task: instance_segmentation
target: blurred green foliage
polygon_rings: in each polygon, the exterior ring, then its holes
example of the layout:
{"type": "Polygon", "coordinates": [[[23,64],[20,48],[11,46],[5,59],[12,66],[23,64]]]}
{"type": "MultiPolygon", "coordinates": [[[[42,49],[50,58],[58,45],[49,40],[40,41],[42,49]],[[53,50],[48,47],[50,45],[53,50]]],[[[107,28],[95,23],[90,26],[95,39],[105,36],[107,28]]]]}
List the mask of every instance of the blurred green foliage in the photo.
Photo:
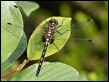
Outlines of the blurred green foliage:
{"type": "MultiPolygon", "coordinates": [[[[72,33],[67,43],[62,50],[55,54],[46,58],[45,61],[55,62],[56,61],[62,62],[67,64],[75,68],[76,69],[83,75],[90,80],[95,81],[101,81],[108,80],[108,2],[106,1],[44,1],[46,2],[40,1],[35,2],[37,3],[41,6],[40,7],[39,9],[35,11],[30,15],[31,19],[35,21],[35,25],[39,24],[40,21],[42,21],[47,18],[52,16],[56,16],[71,17],[72,19],[72,33]],[[74,24],[77,23],[82,22],[88,19],[89,18],[91,18],[95,21],[93,22],[85,22],[78,26],[73,27],[74,24]],[[84,40],[77,40],[73,38],[77,38],[90,39],[94,40],[94,44],[84,40]]],[[[26,20],[29,22],[30,22],[30,20],[26,20]]],[[[23,59],[23,57],[19,58],[22,59],[23,59]]]]}

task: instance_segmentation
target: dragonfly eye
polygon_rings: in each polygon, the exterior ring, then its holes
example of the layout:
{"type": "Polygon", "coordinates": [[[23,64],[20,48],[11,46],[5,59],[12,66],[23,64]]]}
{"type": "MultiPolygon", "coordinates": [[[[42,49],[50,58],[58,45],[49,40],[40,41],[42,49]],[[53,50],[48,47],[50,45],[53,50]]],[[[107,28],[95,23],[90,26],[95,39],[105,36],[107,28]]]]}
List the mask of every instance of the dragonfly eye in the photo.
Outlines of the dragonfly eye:
{"type": "Polygon", "coordinates": [[[50,19],[52,20],[49,20],[49,24],[56,25],[58,25],[58,21],[54,19],[50,19]]]}

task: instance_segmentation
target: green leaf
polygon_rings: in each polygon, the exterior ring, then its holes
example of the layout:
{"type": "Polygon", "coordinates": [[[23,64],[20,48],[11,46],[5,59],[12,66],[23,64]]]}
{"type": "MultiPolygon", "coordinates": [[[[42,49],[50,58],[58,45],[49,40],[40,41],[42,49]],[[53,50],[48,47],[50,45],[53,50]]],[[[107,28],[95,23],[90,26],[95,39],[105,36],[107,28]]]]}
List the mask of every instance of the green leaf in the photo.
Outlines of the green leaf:
{"type": "Polygon", "coordinates": [[[68,65],[62,63],[56,62],[53,63],[45,62],[44,63],[39,76],[38,77],[34,75],[36,75],[36,69],[38,65],[36,64],[33,65],[25,69],[20,72],[10,80],[13,81],[87,81],[87,79],[83,76],[80,75],[76,69],[68,65]]]}
{"type": "MultiPolygon", "coordinates": [[[[46,57],[51,55],[57,52],[63,48],[67,41],[70,35],[71,30],[70,26],[71,18],[59,17],[52,17],[53,20],[53,18],[56,19],[58,22],[58,26],[62,25],[61,27],[57,28],[57,29],[60,33],[64,33],[62,35],[57,32],[55,32],[55,38],[54,36],[55,41],[54,39],[54,44],[50,44],[48,47],[46,54],[46,57]],[[58,46],[58,50],[57,48],[58,46]],[[62,23],[63,21],[63,24],[62,23]]],[[[51,17],[47,19],[42,22],[35,30],[32,34],[29,40],[29,41],[27,49],[27,56],[29,60],[34,60],[39,59],[41,55],[43,50],[44,44],[42,40],[42,36],[44,32],[44,27],[45,23],[47,26],[47,20],[48,22],[51,18],[51,17]]]]}
{"type": "Polygon", "coordinates": [[[2,1],[1,4],[1,62],[5,62],[8,58],[14,51],[17,47],[18,45],[23,32],[23,29],[19,29],[18,27],[23,28],[23,20],[20,12],[18,8],[15,7],[16,4],[12,1],[2,1]],[[7,24],[7,23],[11,23],[12,24],[7,24]],[[13,24],[15,25],[10,25],[13,24]]]}
{"type": "Polygon", "coordinates": [[[36,11],[39,7],[39,4],[35,2],[27,1],[17,1],[18,6],[22,8],[21,9],[28,17],[35,9],[36,11]]]}
{"type": "Polygon", "coordinates": [[[23,34],[19,43],[18,47],[16,49],[10,56],[6,61],[1,64],[1,68],[2,70],[7,68],[8,67],[17,59],[22,55],[25,50],[27,46],[27,39],[24,33],[23,34]]]}

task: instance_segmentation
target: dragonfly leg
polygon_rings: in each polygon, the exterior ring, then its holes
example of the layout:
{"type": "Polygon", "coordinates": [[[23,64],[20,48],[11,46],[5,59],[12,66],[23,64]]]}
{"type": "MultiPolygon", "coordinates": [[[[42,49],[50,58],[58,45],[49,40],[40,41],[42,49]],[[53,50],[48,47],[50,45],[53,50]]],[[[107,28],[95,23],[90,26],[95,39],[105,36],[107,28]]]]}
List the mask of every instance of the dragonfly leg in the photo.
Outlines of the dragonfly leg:
{"type": "Polygon", "coordinates": [[[62,24],[56,27],[58,28],[62,26],[63,24],[63,22],[65,18],[62,20],[62,24]]]}
{"type": "Polygon", "coordinates": [[[59,49],[55,43],[53,43],[55,47],[59,50],[59,49]]]}
{"type": "Polygon", "coordinates": [[[43,29],[44,29],[48,28],[46,26],[46,24],[48,24],[47,20],[44,21],[47,23],[44,24],[43,29]]]}
{"type": "Polygon", "coordinates": [[[61,35],[62,35],[68,31],[69,31],[71,30],[67,30],[63,32],[62,33],[57,30],[55,31],[60,34],[61,35]]]}

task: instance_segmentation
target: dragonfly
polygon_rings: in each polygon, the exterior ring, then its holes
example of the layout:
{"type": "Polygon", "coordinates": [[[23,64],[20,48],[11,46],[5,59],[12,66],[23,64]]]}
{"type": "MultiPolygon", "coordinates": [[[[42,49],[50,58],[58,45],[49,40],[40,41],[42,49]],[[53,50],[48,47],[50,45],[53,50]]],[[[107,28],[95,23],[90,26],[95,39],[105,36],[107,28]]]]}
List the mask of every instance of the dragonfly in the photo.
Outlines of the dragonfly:
{"type": "MultiPolygon", "coordinates": [[[[36,74],[36,76],[38,76],[40,72],[41,67],[44,60],[45,55],[47,50],[48,45],[53,43],[54,41],[54,39],[55,35],[54,37],[55,32],[59,33],[61,35],[66,32],[70,30],[66,30],[65,32],[61,33],[57,30],[57,29],[63,25],[63,21],[62,20],[62,25],[58,26],[58,21],[55,19],[51,19],[47,22],[48,26],[45,30],[45,32],[42,37],[42,41],[44,42],[44,46],[41,57],[39,63],[38,68],[36,74]]],[[[56,46],[57,50],[59,48],[54,44],[56,46]]]]}
{"type": "MultiPolygon", "coordinates": [[[[72,31],[69,29],[68,31],[68,29],[62,32],[58,31],[59,28],[63,28],[62,25],[63,27],[64,19],[62,20],[62,24],[60,25],[58,24],[58,20],[54,19],[56,18],[51,18],[47,23],[47,20],[45,24],[47,24],[47,26],[48,27],[44,28],[44,32],[42,36],[42,40],[44,44],[43,50],[40,58],[37,70],[36,75],[38,77],[43,63],[45,56],[48,46],[49,45],[54,44],[54,45],[57,49],[58,51],[59,49],[55,43],[54,43],[56,35],[55,37],[55,33],[58,33],[60,36],[64,34],[69,31],[72,31]]],[[[81,40],[86,40],[90,42],[92,42],[92,40],[90,39],[83,39],[81,40]]],[[[88,19],[87,21],[94,21],[92,19],[88,19]]],[[[78,39],[76,40],[80,40],[82,39],[78,39]]],[[[79,23],[78,22],[78,24],[79,24],[79,23]]],[[[76,39],[76,38],[75,37],[75,39],[76,39]]],[[[63,40],[63,39],[62,38],[62,40],[63,40]]]]}
{"type": "MultiPolygon", "coordinates": [[[[44,33],[41,35],[40,36],[42,40],[41,40],[43,44],[43,48],[41,56],[39,62],[38,67],[36,73],[37,78],[39,76],[42,65],[45,58],[45,55],[48,49],[50,49],[49,46],[50,45],[52,45],[53,44],[57,50],[58,51],[61,49],[59,48],[58,47],[54,42],[56,41],[55,36],[56,38],[55,34],[62,35],[64,35],[65,38],[65,33],[69,32],[70,34],[71,29],[67,29],[66,31],[63,27],[64,23],[64,19],[62,19],[62,23],[60,26],[58,20],[54,17],[50,17],[52,18],[48,20],[48,23],[45,19],[45,23],[43,27],[44,33]],[[58,31],[58,29],[59,29],[62,28],[65,30],[63,32],[58,31]]],[[[12,23],[8,22],[6,23],[9,25],[14,25],[12,23]]],[[[93,40],[86,39],[91,42],[93,40]]],[[[15,5],[14,6],[15,8],[19,8],[15,5]]],[[[86,20],[89,21],[89,20],[90,19],[86,20]]]]}

